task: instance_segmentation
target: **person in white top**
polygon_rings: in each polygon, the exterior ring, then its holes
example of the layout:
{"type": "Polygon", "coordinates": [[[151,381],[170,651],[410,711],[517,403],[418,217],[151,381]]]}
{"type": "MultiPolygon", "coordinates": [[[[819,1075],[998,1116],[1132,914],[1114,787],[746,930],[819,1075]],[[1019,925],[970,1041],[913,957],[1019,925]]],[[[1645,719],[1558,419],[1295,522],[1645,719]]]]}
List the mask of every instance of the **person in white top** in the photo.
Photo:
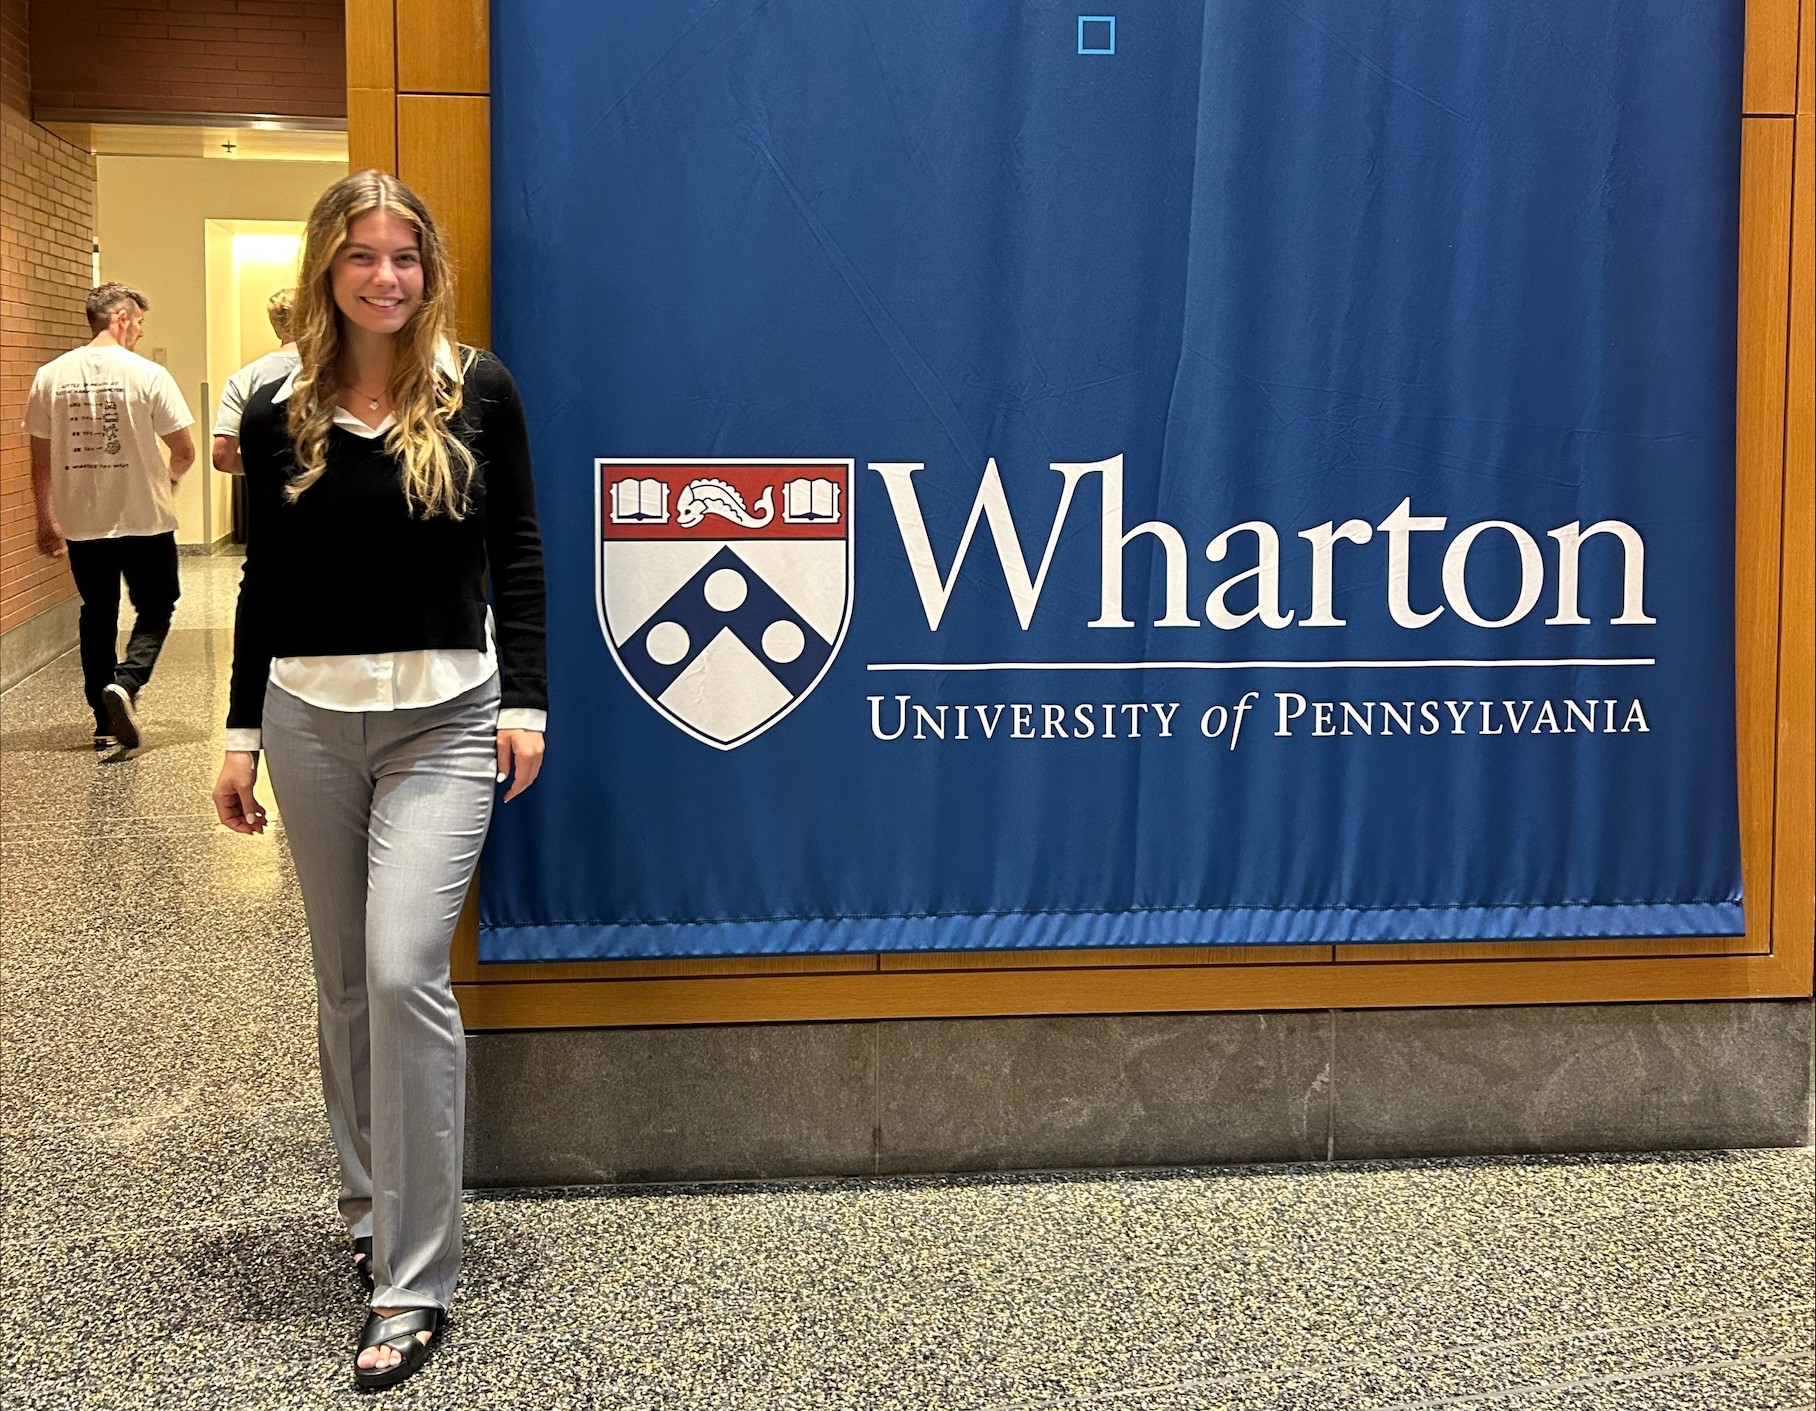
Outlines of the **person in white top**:
{"type": "Polygon", "coordinates": [[[241,421],[248,398],[261,386],[284,380],[293,374],[299,365],[297,346],[292,334],[291,321],[295,290],[287,287],[271,295],[267,303],[267,315],[280,347],[236,371],[227,381],[220,398],[213,430],[212,464],[217,471],[242,476],[244,469],[239,450],[239,436],[241,421]]]}
{"type": "Polygon", "coordinates": [[[86,699],[94,713],[96,751],[133,750],[141,743],[135,701],[154,670],[180,593],[173,490],[194,462],[193,417],[168,370],[132,351],[141,337],[149,302],[144,294],[122,283],[107,283],[90,291],[85,308],[93,339],[38,369],[26,408],[39,552],[53,558],[67,557],[82,603],[79,638],[86,699]],[[125,658],[115,659],[122,577],[136,614],[125,658]]]}

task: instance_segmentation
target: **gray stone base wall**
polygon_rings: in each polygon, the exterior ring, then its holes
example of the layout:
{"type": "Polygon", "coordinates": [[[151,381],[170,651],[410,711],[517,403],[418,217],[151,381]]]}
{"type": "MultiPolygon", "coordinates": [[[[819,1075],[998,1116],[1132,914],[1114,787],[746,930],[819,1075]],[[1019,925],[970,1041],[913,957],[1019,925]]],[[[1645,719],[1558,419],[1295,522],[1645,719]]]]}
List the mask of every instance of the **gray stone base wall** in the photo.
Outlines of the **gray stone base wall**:
{"type": "Polygon", "coordinates": [[[212,556],[237,551],[229,533],[211,542],[202,542],[182,543],[178,545],[179,556],[212,556]]]}
{"type": "Polygon", "coordinates": [[[469,1036],[468,1184],[479,1187],[1342,1160],[1403,1157],[1799,1146],[1812,1141],[1816,1009],[1809,1000],[1570,1006],[936,1020],[480,1033],[469,1036]]]}
{"type": "Polygon", "coordinates": [[[0,635],[0,690],[8,689],[77,645],[80,600],[73,597],[41,612],[0,635]]]}

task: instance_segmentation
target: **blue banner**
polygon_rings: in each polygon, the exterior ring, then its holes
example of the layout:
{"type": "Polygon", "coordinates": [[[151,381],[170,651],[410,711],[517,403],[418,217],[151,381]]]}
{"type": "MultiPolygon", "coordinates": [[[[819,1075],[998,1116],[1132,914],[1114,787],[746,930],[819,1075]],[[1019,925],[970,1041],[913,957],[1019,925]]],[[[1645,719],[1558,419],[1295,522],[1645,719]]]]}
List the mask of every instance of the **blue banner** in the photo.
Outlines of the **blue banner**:
{"type": "Polygon", "coordinates": [[[1442,0],[1148,0],[1100,14],[1040,4],[794,0],[496,0],[493,26],[494,337],[529,406],[551,593],[549,771],[496,819],[483,870],[481,958],[489,961],[836,951],[1739,934],[1742,922],[1733,707],[1734,370],[1742,6],[1739,0],[1536,0],[1518,7],[1442,0]]]}

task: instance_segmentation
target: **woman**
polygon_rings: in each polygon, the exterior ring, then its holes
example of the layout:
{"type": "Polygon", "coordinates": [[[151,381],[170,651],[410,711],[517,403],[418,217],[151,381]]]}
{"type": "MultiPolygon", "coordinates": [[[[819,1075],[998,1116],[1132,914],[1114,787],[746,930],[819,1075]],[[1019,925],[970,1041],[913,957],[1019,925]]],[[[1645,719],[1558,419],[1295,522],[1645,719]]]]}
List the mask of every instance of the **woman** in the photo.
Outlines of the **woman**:
{"type": "Polygon", "coordinates": [[[249,395],[239,434],[249,498],[248,544],[236,621],[226,757],[213,795],[221,822],[238,833],[262,833],[267,818],[254,793],[261,748],[281,808],[307,911],[316,979],[323,1086],[341,1173],[340,1205],[372,1303],[355,1360],[356,1384],[367,1390],[396,1384],[422,1367],[440,1333],[459,1272],[465,1041],[449,978],[450,941],[489,825],[496,785],[510,779],[507,802],[533,783],[541,763],[546,706],[544,583],[524,414],[511,376],[491,354],[453,346],[454,294],[444,245],[424,204],[392,176],[366,170],[336,183],[319,198],[308,224],[294,314],[300,366],[249,395]]]}

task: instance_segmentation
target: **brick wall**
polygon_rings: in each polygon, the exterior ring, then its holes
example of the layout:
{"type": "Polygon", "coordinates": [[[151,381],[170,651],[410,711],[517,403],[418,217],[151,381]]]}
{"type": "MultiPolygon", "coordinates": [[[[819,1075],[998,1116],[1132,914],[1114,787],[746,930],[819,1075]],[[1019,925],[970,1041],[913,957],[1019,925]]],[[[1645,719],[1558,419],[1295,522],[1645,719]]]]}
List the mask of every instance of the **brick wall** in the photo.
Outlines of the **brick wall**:
{"type": "Polygon", "coordinates": [[[88,339],[81,303],[92,282],[95,177],[92,157],[30,121],[27,0],[0,0],[0,219],[0,633],[73,596],[74,587],[64,563],[43,558],[35,551],[35,512],[30,483],[29,441],[21,426],[32,375],[40,364],[88,339]]]}
{"type": "Polygon", "coordinates": [[[29,113],[30,80],[27,44],[28,9],[25,0],[0,0],[0,73],[0,104],[29,113]]]}
{"type": "Polygon", "coordinates": [[[122,121],[142,112],[254,113],[283,116],[346,117],[343,0],[52,0],[31,0],[33,104],[39,113],[77,109],[120,113],[122,121]],[[111,67],[103,61],[110,48],[128,61],[111,67]],[[105,86],[95,85],[96,74],[106,71],[105,86]]]}

